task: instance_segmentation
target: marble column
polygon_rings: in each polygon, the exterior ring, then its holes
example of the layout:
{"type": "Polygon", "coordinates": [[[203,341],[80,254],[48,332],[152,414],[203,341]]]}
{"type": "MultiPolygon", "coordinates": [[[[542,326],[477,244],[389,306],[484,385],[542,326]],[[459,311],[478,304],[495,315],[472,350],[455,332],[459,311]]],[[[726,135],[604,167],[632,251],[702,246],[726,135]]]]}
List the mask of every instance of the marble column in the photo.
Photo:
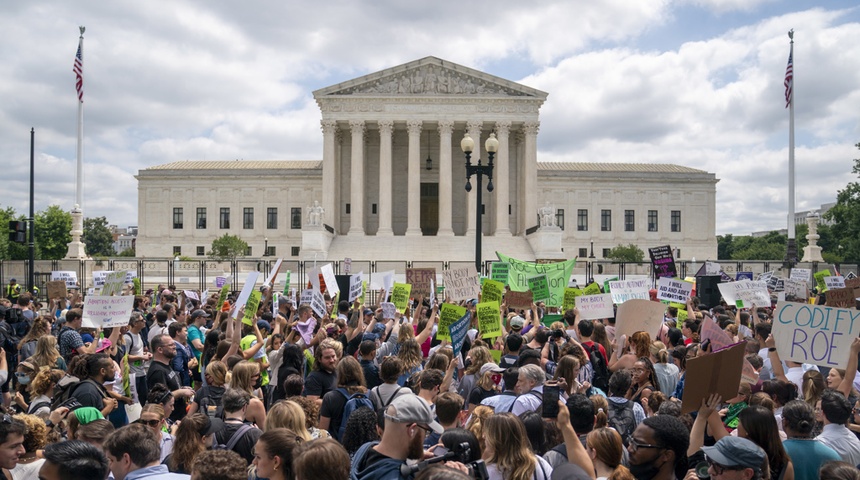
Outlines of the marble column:
{"type": "Polygon", "coordinates": [[[380,120],[378,123],[380,135],[379,187],[379,205],[378,212],[379,224],[377,236],[389,236],[393,235],[392,224],[392,135],[393,121],[389,120],[380,120]]]}
{"type": "Polygon", "coordinates": [[[335,120],[321,120],[321,127],[324,135],[323,156],[323,173],[322,204],[325,214],[325,222],[337,230],[339,230],[339,222],[336,221],[338,211],[336,194],[337,190],[337,186],[336,181],[338,177],[336,173],[336,153],[335,144],[337,129],[337,124],[335,120]]]}
{"type": "Polygon", "coordinates": [[[350,198],[351,202],[350,224],[349,235],[364,235],[364,216],[363,209],[365,189],[364,184],[364,144],[365,122],[361,120],[350,121],[352,147],[351,149],[350,198]]]}
{"type": "MultiPolygon", "coordinates": [[[[466,235],[474,235],[476,232],[475,215],[476,217],[476,188],[478,188],[477,177],[473,175],[472,182],[472,191],[467,193],[467,216],[466,235]]],[[[481,133],[483,125],[481,121],[469,121],[467,124],[467,131],[473,140],[475,145],[471,157],[472,165],[477,164],[481,157],[482,142],[481,133]]],[[[486,178],[483,183],[486,184],[486,178]]]]}
{"type": "Polygon", "coordinates": [[[439,121],[440,148],[439,153],[440,164],[439,169],[439,228],[437,236],[453,236],[452,218],[452,134],[454,122],[447,120],[439,121]]]}
{"type": "Polygon", "coordinates": [[[496,155],[494,173],[494,191],[496,204],[495,219],[496,226],[494,236],[510,236],[508,206],[510,202],[509,197],[510,188],[509,183],[509,170],[510,164],[509,145],[510,121],[500,121],[496,123],[496,133],[499,144],[499,148],[496,155]]]}
{"type": "Polygon", "coordinates": [[[420,226],[420,203],[421,199],[420,190],[420,169],[421,165],[420,152],[420,143],[422,127],[422,120],[407,120],[408,144],[408,164],[407,173],[408,177],[407,186],[407,229],[405,233],[408,236],[419,236],[422,234],[420,226]]]}
{"type": "Polygon", "coordinates": [[[536,139],[539,128],[539,122],[535,121],[524,122],[523,130],[525,135],[524,148],[523,174],[524,182],[524,191],[522,196],[524,203],[525,222],[523,226],[523,231],[537,225],[537,144],[536,139]]]}

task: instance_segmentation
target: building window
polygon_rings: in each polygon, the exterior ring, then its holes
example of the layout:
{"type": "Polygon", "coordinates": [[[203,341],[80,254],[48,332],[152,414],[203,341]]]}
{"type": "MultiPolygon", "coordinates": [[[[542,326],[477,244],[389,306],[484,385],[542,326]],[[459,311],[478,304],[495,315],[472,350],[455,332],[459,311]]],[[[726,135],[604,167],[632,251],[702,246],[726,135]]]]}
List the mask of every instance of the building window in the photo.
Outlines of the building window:
{"type": "Polygon", "coordinates": [[[658,210],[648,210],[648,232],[658,232],[658,210]]]}
{"type": "Polygon", "coordinates": [[[557,209],[556,218],[556,223],[559,228],[563,230],[564,230],[564,209],[557,209]]]}
{"type": "Polygon", "coordinates": [[[244,207],[243,212],[243,229],[254,229],[254,211],[253,207],[244,207]]]}
{"type": "Polygon", "coordinates": [[[602,257],[604,258],[608,258],[610,254],[611,249],[607,248],[603,248],[602,251],[602,257]]]}
{"type": "Polygon", "coordinates": [[[634,210],[625,210],[624,217],[625,231],[631,232],[635,230],[635,214],[634,210]]]}
{"type": "Polygon", "coordinates": [[[207,213],[205,207],[198,207],[196,210],[196,229],[207,229],[207,213]]]}
{"type": "Polygon", "coordinates": [[[278,209],[275,207],[268,207],[267,210],[267,229],[278,229],[278,209]]]}
{"type": "Polygon", "coordinates": [[[485,204],[482,203],[481,208],[481,215],[484,215],[485,213],[485,204]]]}
{"type": "Polygon", "coordinates": [[[181,246],[173,246],[173,255],[176,256],[181,256],[181,246]]]}
{"type": "Polygon", "coordinates": [[[173,210],[173,229],[183,229],[183,208],[179,207],[175,207],[173,210]]]}
{"type": "Polygon", "coordinates": [[[376,203],[374,203],[371,205],[372,209],[371,207],[372,212],[370,212],[374,215],[378,214],[378,207],[376,203]]]}
{"type": "Polygon", "coordinates": [[[671,232],[681,232],[681,210],[671,210],[671,232]]]}
{"type": "Polygon", "coordinates": [[[301,207],[295,207],[291,209],[291,229],[301,229],[302,211],[301,207]]]}
{"type": "Polygon", "coordinates": [[[601,210],[601,231],[611,231],[611,210],[601,210]]]}
{"type": "Polygon", "coordinates": [[[345,206],[345,214],[349,215],[350,213],[351,215],[351,205],[350,203],[346,203],[345,206]]]}
{"type": "Polygon", "coordinates": [[[248,257],[252,256],[252,247],[250,246],[246,247],[245,256],[249,256],[248,257]]]}
{"type": "Polygon", "coordinates": [[[588,209],[578,209],[577,216],[577,231],[588,231],[588,209]]]}
{"type": "Polygon", "coordinates": [[[205,247],[203,246],[197,246],[196,248],[197,256],[204,256],[205,254],[205,247]]]}
{"type": "Polygon", "coordinates": [[[230,207],[220,207],[220,229],[230,229],[230,207]]]}
{"type": "Polygon", "coordinates": [[[680,249],[675,249],[674,259],[679,259],[681,258],[681,254],[680,249]]]}
{"type": "Polygon", "coordinates": [[[291,247],[291,256],[295,257],[299,256],[300,248],[295,246],[293,247],[291,247]]]}
{"type": "Polygon", "coordinates": [[[276,247],[274,246],[268,246],[266,249],[265,257],[266,256],[276,256],[276,247]]]}
{"type": "Polygon", "coordinates": [[[586,258],[588,255],[588,249],[586,248],[579,248],[579,253],[578,257],[582,258],[586,258]]]}

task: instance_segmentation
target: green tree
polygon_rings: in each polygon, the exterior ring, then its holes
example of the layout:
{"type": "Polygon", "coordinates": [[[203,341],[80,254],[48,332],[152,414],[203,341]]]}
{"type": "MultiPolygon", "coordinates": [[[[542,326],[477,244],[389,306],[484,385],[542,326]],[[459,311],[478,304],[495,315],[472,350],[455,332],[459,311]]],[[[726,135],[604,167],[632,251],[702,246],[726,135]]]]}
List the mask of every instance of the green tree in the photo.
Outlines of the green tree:
{"type": "Polygon", "coordinates": [[[63,210],[57,205],[51,205],[45,210],[36,213],[35,218],[36,231],[35,232],[35,240],[37,251],[37,258],[48,260],[56,260],[64,258],[68,250],[68,245],[72,240],[70,232],[72,225],[72,218],[70,213],[63,210]]]}
{"type": "MultiPolygon", "coordinates": [[[[835,221],[831,229],[836,245],[836,249],[829,252],[841,257],[847,262],[860,262],[860,182],[854,181],[847,184],[845,189],[838,191],[836,205],[823,215],[825,219],[835,221]]],[[[852,173],[860,177],[860,159],[854,159],[852,173]]],[[[855,145],[860,150],[860,142],[855,145]]]]}
{"type": "Polygon", "coordinates": [[[620,244],[611,249],[607,257],[609,259],[620,262],[642,263],[645,253],[637,246],[633,244],[629,244],[626,246],[620,244]]]}
{"type": "Polygon", "coordinates": [[[131,247],[124,250],[117,255],[120,257],[134,257],[136,256],[136,252],[134,247],[131,247]]]}
{"type": "Polygon", "coordinates": [[[212,242],[212,249],[206,254],[211,258],[220,261],[228,260],[232,261],[239,257],[243,257],[248,247],[247,243],[237,236],[225,234],[212,242]]]}
{"type": "Polygon", "coordinates": [[[734,238],[732,234],[728,234],[724,236],[720,235],[717,236],[718,250],[718,260],[728,260],[732,258],[732,252],[734,247],[733,242],[734,238]]]}
{"type": "Polygon", "coordinates": [[[93,218],[85,218],[83,222],[83,231],[82,242],[86,244],[86,248],[87,254],[94,257],[99,256],[106,257],[115,255],[113,247],[113,236],[108,226],[108,222],[104,216],[93,218]]]}
{"type": "Polygon", "coordinates": [[[7,260],[24,260],[28,258],[28,248],[26,244],[20,244],[8,241],[9,232],[8,223],[13,220],[24,220],[23,216],[16,213],[12,206],[0,210],[0,259],[7,260]]]}

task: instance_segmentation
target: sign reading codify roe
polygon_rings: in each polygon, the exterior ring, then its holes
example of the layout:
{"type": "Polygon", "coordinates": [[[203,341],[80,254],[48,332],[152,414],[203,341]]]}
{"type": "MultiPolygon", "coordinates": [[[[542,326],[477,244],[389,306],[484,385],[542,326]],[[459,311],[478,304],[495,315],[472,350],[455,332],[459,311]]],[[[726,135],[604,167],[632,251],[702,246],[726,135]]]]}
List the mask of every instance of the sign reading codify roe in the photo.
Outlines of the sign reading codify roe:
{"type": "Polygon", "coordinates": [[[847,364],[851,343],[860,333],[860,310],[848,309],[788,302],[779,302],[774,312],[773,333],[780,359],[797,362],[844,369],[847,364]]]}

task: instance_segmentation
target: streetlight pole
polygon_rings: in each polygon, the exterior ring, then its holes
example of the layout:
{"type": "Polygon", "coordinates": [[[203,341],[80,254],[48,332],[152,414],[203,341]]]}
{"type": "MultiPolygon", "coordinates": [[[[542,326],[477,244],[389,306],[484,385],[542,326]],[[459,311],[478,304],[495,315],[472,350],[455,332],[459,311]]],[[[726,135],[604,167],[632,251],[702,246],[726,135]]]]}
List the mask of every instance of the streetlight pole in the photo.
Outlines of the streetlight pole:
{"type": "Polygon", "coordinates": [[[465,155],[467,181],[465,187],[466,192],[470,192],[472,188],[471,183],[471,177],[473,174],[477,175],[476,229],[476,247],[475,252],[476,258],[475,262],[476,270],[480,276],[482,269],[482,203],[483,175],[487,175],[488,179],[487,190],[493,192],[492,173],[494,168],[493,161],[495,153],[498,151],[499,143],[494,133],[491,133],[485,144],[485,148],[488,154],[488,161],[487,165],[482,165],[480,157],[476,165],[471,165],[471,154],[474,148],[474,141],[467,132],[461,142],[461,148],[465,155]]]}

